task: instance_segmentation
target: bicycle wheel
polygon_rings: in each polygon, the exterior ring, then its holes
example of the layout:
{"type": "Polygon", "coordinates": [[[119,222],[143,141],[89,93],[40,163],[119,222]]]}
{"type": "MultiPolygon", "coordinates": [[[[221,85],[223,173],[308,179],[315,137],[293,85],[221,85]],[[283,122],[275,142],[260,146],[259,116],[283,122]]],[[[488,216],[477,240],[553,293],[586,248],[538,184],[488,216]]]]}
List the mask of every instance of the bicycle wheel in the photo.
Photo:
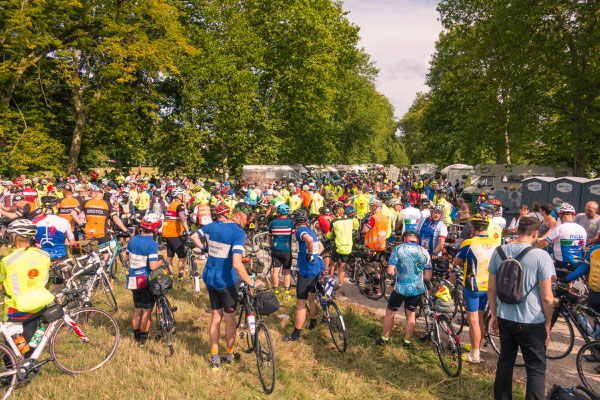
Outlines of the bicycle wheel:
{"type": "Polygon", "coordinates": [[[200,288],[199,285],[199,279],[198,264],[197,266],[198,259],[195,255],[191,254],[190,254],[189,258],[190,278],[193,292],[194,291],[196,291],[196,279],[198,279],[198,292],[200,288]]]}
{"type": "Polygon", "coordinates": [[[14,354],[9,347],[3,344],[0,344],[0,357],[5,361],[2,363],[0,363],[0,393],[2,393],[2,400],[7,399],[11,394],[17,382],[16,369],[16,359],[14,354]]]}
{"type": "Polygon", "coordinates": [[[163,335],[171,356],[174,354],[173,319],[172,313],[167,304],[163,303],[162,306],[162,310],[161,315],[162,313],[163,322],[161,326],[163,330],[163,335]]]}
{"type": "Polygon", "coordinates": [[[58,325],[50,340],[50,355],[58,368],[69,374],[78,374],[95,370],[102,366],[115,354],[119,341],[119,328],[113,317],[105,311],[94,308],[85,308],[66,314],[58,325]],[[71,326],[67,321],[69,316],[75,326],[71,326]],[[85,339],[79,335],[85,335],[85,339]]]}
{"type": "Polygon", "coordinates": [[[452,325],[444,315],[440,315],[436,317],[434,324],[434,333],[436,348],[442,367],[449,377],[456,377],[460,375],[462,366],[462,353],[460,344],[458,338],[453,329],[452,325]]]}
{"type": "Polygon", "coordinates": [[[600,369],[600,341],[594,341],[588,343],[581,347],[576,356],[576,363],[578,374],[584,386],[592,391],[597,395],[600,395],[600,374],[596,369],[596,368],[600,369]]]}
{"type": "Polygon", "coordinates": [[[118,309],[117,303],[109,280],[107,276],[103,274],[101,277],[102,290],[106,297],[108,302],[108,305],[115,311],[119,310],[118,309]]]}
{"type": "Polygon", "coordinates": [[[451,312],[443,313],[443,314],[452,324],[457,336],[461,333],[466,322],[466,317],[464,311],[464,306],[462,302],[462,292],[456,289],[454,285],[444,278],[438,277],[433,277],[430,281],[431,287],[430,292],[434,294],[445,285],[451,292],[451,295],[455,305],[451,312]]]}
{"type": "Polygon", "coordinates": [[[256,331],[256,339],[255,352],[257,359],[257,365],[259,376],[263,389],[266,394],[272,393],[274,389],[276,378],[276,370],[275,353],[270,334],[265,324],[262,321],[257,324],[256,331]]]}
{"type": "MultiPolygon", "coordinates": [[[[487,347],[487,344],[490,344],[495,353],[499,356],[500,352],[500,341],[499,334],[493,334],[491,328],[491,318],[487,318],[486,322],[486,327],[485,336],[486,342],[484,343],[484,347],[487,347]]],[[[519,367],[524,367],[525,363],[520,349],[519,348],[514,366],[519,367]]]]}
{"type": "Polygon", "coordinates": [[[343,319],[342,315],[336,303],[331,300],[327,300],[327,314],[326,319],[334,344],[338,350],[343,353],[346,351],[348,335],[343,319]]]}
{"type": "Polygon", "coordinates": [[[573,327],[570,320],[562,313],[559,313],[557,318],[550,330],[549,341],[546,352],[546,357],[549,359],[560,359],[566,357],[573,349],[575,338],[573,327]]]}

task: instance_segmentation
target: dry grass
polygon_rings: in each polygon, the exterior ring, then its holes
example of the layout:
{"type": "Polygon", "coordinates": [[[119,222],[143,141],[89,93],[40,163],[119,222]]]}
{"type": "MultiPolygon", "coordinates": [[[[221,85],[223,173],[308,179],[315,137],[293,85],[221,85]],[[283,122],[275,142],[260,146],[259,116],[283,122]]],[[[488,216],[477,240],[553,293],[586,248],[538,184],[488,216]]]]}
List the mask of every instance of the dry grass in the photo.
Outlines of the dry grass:
{"type": "MultiPolygon", "coordinates": [[[[294,328],[291,321],[278,318],[279,313],[293,316],[295,305],[294,298],[282,298],[282,309],[266,319],[274,341],[277,364],[277,381],[274,393],[269,396],[265,395],[258,379],[254,354],[243,354],[239,364],[212,372],[208,364],[208,340],[207,331],[210,315],[210,308],[206,291],[195,294],[189,279],[185,279],[182,284],[177,283],[169,294],[172,304],[179,308],[175,314],[179,331],[176,336],[175,355],[170,358],[164,343],[151,340],[143,349],[133,344],[129,318],[133,308],[130,293],[123,286],[123,282],[115,284],[120,311],[113,314],[118,321],[121,331],[121,341],[115,357],[99,370],[85,375],[71,376],[63,374],[52,363],[43,367],[42,374],[30,383],[19,386],[14,393],[15,399],[50,399],[65,398],[88,399],[189,399],[194,398],[229,399],[233,398],[246,399],[269,398],[278,399],[354,399],[361,398],[426,400],[435,399],[492,399],[493,372],[481,367],[463,366],[463,374],[458,379],[449,379],[441,369],[437,355],[431,344],[417,341],[409,351],[403,350],[400,345],[403,335],[400,329],[393,332],[390,346],[383,348],[372,346],[370,338],[381,334],[381,319],[363,308],[348,304],[341,304],[350,335],[350,340],[347,353],[342,355],[334,348],[326,326],[322,324],[313,332],[303,330],[300,343],[283,343],[280,338],[294,328]]],[[[515,398],[523,398],[522,387],[516,386],[515,398]]],[[[98,298],[94,305],[103,308],[103,302],[98,298]]]]}

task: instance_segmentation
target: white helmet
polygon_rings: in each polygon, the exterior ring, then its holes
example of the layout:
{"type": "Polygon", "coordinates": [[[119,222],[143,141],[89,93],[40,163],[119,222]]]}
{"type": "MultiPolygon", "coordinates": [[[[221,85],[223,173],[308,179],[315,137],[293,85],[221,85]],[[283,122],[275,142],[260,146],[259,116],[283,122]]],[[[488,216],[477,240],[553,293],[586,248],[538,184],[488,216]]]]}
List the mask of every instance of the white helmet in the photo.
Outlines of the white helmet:
{"type": "Polygon", "coordinates": [[[576,212],[573,206],[570,204],[566,202],[563,202],[558,208],[557,213],[558,211],[559,216],[563,214],[569,214],[567,213],[573,214],[577,213],[576,212]]]}
{"type": "Polygon", "coordinates": [[[378,199],[374,199],[370,202],[370,206],[376,207],[377,208],[381,207],[383,203],[379,200],[378,199]]]}
{"type": "Polygon", "coordinates": [[[27,219],[17,219],[9,224],[7,231],[7,233],[12,234],[16,234],[21,237],[34,237],[37,233],[37,228],[35,224],[31,221],[27,219]]]}
{"type": "Polygon", "coordinates": [[[184,189],[177,187],[178,188],[174,188],[171,192],[171,196],[175,198],[186,194],[186,192],[184,189]]]}

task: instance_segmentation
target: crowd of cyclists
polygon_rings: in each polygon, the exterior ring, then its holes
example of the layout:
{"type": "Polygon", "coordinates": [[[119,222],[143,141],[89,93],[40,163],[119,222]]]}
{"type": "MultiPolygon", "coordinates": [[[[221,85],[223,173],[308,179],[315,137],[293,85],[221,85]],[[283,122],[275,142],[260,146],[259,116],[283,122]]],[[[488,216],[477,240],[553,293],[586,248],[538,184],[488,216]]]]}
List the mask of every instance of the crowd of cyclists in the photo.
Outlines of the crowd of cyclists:
{"type": "MultiPolygon", "coordinates": [[[[415,177],[406,169],[392,182],[383,169],[369,173],[350,173],[330,179],[305,178],[264,182],[222,182],[188,178],[174,179],[131,173],[102,178],[96,174],[50,178],[19,176],[11,180],[0,178],[0,239],[5,243],[28,242],[0,261],[0,277],[6,296],[4,315],[6,321],[27,317],[11,300],[28,290],[43,287],[52,279],[51,264],[69,257],[82,238],[94,238],[100,245],[111,240],[113,231],[126,232],[130,238],[127,248],[129,267],[126,286],[132,293],[135,310],[131,320],[135,339],[140,345],[146,341],[155,299],[148,289],[149,274],[162,266],[160,253],[165,250],[165,262],[176,280],[183,280],[191,242],[205,261],[202,278],[208,290],[212,312],[209,330],[212,369],[218,369],[222,361],[231,364],[236,358],[234,347],[240,281],[252,288],[267,283],[252,277],[243,262],[250,232],[262,229],[268,233],[267,251],[271,262],[271,282],[275,294],[294,295],[291,276],[295,276],[296,313],[293,326],[283,341],[297,342],[309,314],[308,331],[318,326],[316,285],[324,275],[337,277],[334,296],[344,296],[351,257],[358,249],[367,252],[365,271],[371,278],[362,282],[361,292],[367,296],[378,296],[387,277],[393,280],[393,291],[386,296],[388,303],[381,336],[372,339],[377,346],[389,344],[396,311],[404,304],[407,319],[402,347],[410,349],[421,299],[433,274],[455,266],[462,270],[462,298],[466,311],[470,340],[465,361],[476,364],[481,361],[480,347],[484,333],[484,314],[489,302],[500,309],[497,299],[488,299],[488,289],[501,290],[494,281],[506,258],[498,258],[497,248],[506,243],[525,243],[522,238],[536,236],[529,243],[541,249],[555,267],[559,282],[570,282],[589,274],[588,304],[600,313],[600,219],[596,202],[587,203],[584,213],[576,214],[574,207],[555,198],[554,204],[521,206],[519,216],[506,223],[501,202],[490,193],[482,193],[470,207],[460,195],[465,183],[415,177]],[[225,358],[219,357],[220,321],[225,320],[225,358]],[[39,271],[34,275],[28,266],[35,265],[39,271]]],[[[527,289],[539,299],[545,297],[540,285],[527,289]]],[[[531,309],[546,317],[545,326],[551,328],[541,299],[539,309],[531,309]]],[[[37,325],[24,329],[25,340],[31,340],[37,325]]],[[[534,389],[528,388],[528,397],[535,398],[534,389]]]]}

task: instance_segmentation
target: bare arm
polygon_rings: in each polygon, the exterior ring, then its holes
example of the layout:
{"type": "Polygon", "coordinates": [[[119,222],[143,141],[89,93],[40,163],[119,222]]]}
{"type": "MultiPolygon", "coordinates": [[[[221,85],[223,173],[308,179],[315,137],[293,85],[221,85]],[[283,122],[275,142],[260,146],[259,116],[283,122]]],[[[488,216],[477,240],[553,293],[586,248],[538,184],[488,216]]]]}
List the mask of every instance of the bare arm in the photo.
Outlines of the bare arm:
{"type": "MultiPolygon", "coordinates": [[[[251,287],[255,284],[252,280],[248,274],[244,265],[242,261],[242,255],[238,253],[233,253],[233,267],[237,273],[240,278],[247,284],[251,287]]],[[[256,283],[258,285],[262,284],[261,280],[257,280],[256,283]]]]}
{"type": "Polygon", "coordinates": [[[82,221],[79,217],[79,214],[74,210],[73,209],[70,213],[70,215],[78,226],[79,225],[83,222],[82,221]]]}
{"type": "Polygon", "coordinates": [[[597,242],[600,237],[600,231],[598,232],[597,232],[595,236],[592,238],[588,240],[587,239],[586,246],[590,246],[597,242]]]}
{"type": "Polygon", "coordinates": [[[127,232],[128,232],[128,230],[125,226],[122,221],[118,216],[119,215],[113,215],[112,218],[115,223],[122,231],[127,232]]]}
{"type": "Polygon", "coordinates": [[[19,218],[19,214],[15,213],[17,212],[11,212],[3,210],[5,209],[0,209],[0,214],[10,219],[14,219],[19,218]]]}
{"type": "Polygon", "coordinates": [[[551,279],[550,278],[539,281],[542,306],[545,318],[545,326],[547,335],[545,343],[547,347],[548,344],[551,324],[551,321],[554,308],[554,299],[552,291],[551,283],[551,279]]]}
{"type": "Polygon", "coordinates": [[[160,260],[156,260],[158,261],[150,261],[150,266],[149,264],[150,270],[155,270],[161,267],[162,265],[162,261],[160,260]]]}
{"type": "Polygon", "coordinates": [[[430,280],[432,277],[432,271],[431,269],[429,270],[424,270],[423,273],[423,278],[426,280],[430,280]]]}
{"type": "Polygon", "coordinates": [[[435,254],[437,254],[443,250],[445,244],[446,238],[444,237],[439,237],[437,246],[435,248],[433,252],[435,254]]]}

